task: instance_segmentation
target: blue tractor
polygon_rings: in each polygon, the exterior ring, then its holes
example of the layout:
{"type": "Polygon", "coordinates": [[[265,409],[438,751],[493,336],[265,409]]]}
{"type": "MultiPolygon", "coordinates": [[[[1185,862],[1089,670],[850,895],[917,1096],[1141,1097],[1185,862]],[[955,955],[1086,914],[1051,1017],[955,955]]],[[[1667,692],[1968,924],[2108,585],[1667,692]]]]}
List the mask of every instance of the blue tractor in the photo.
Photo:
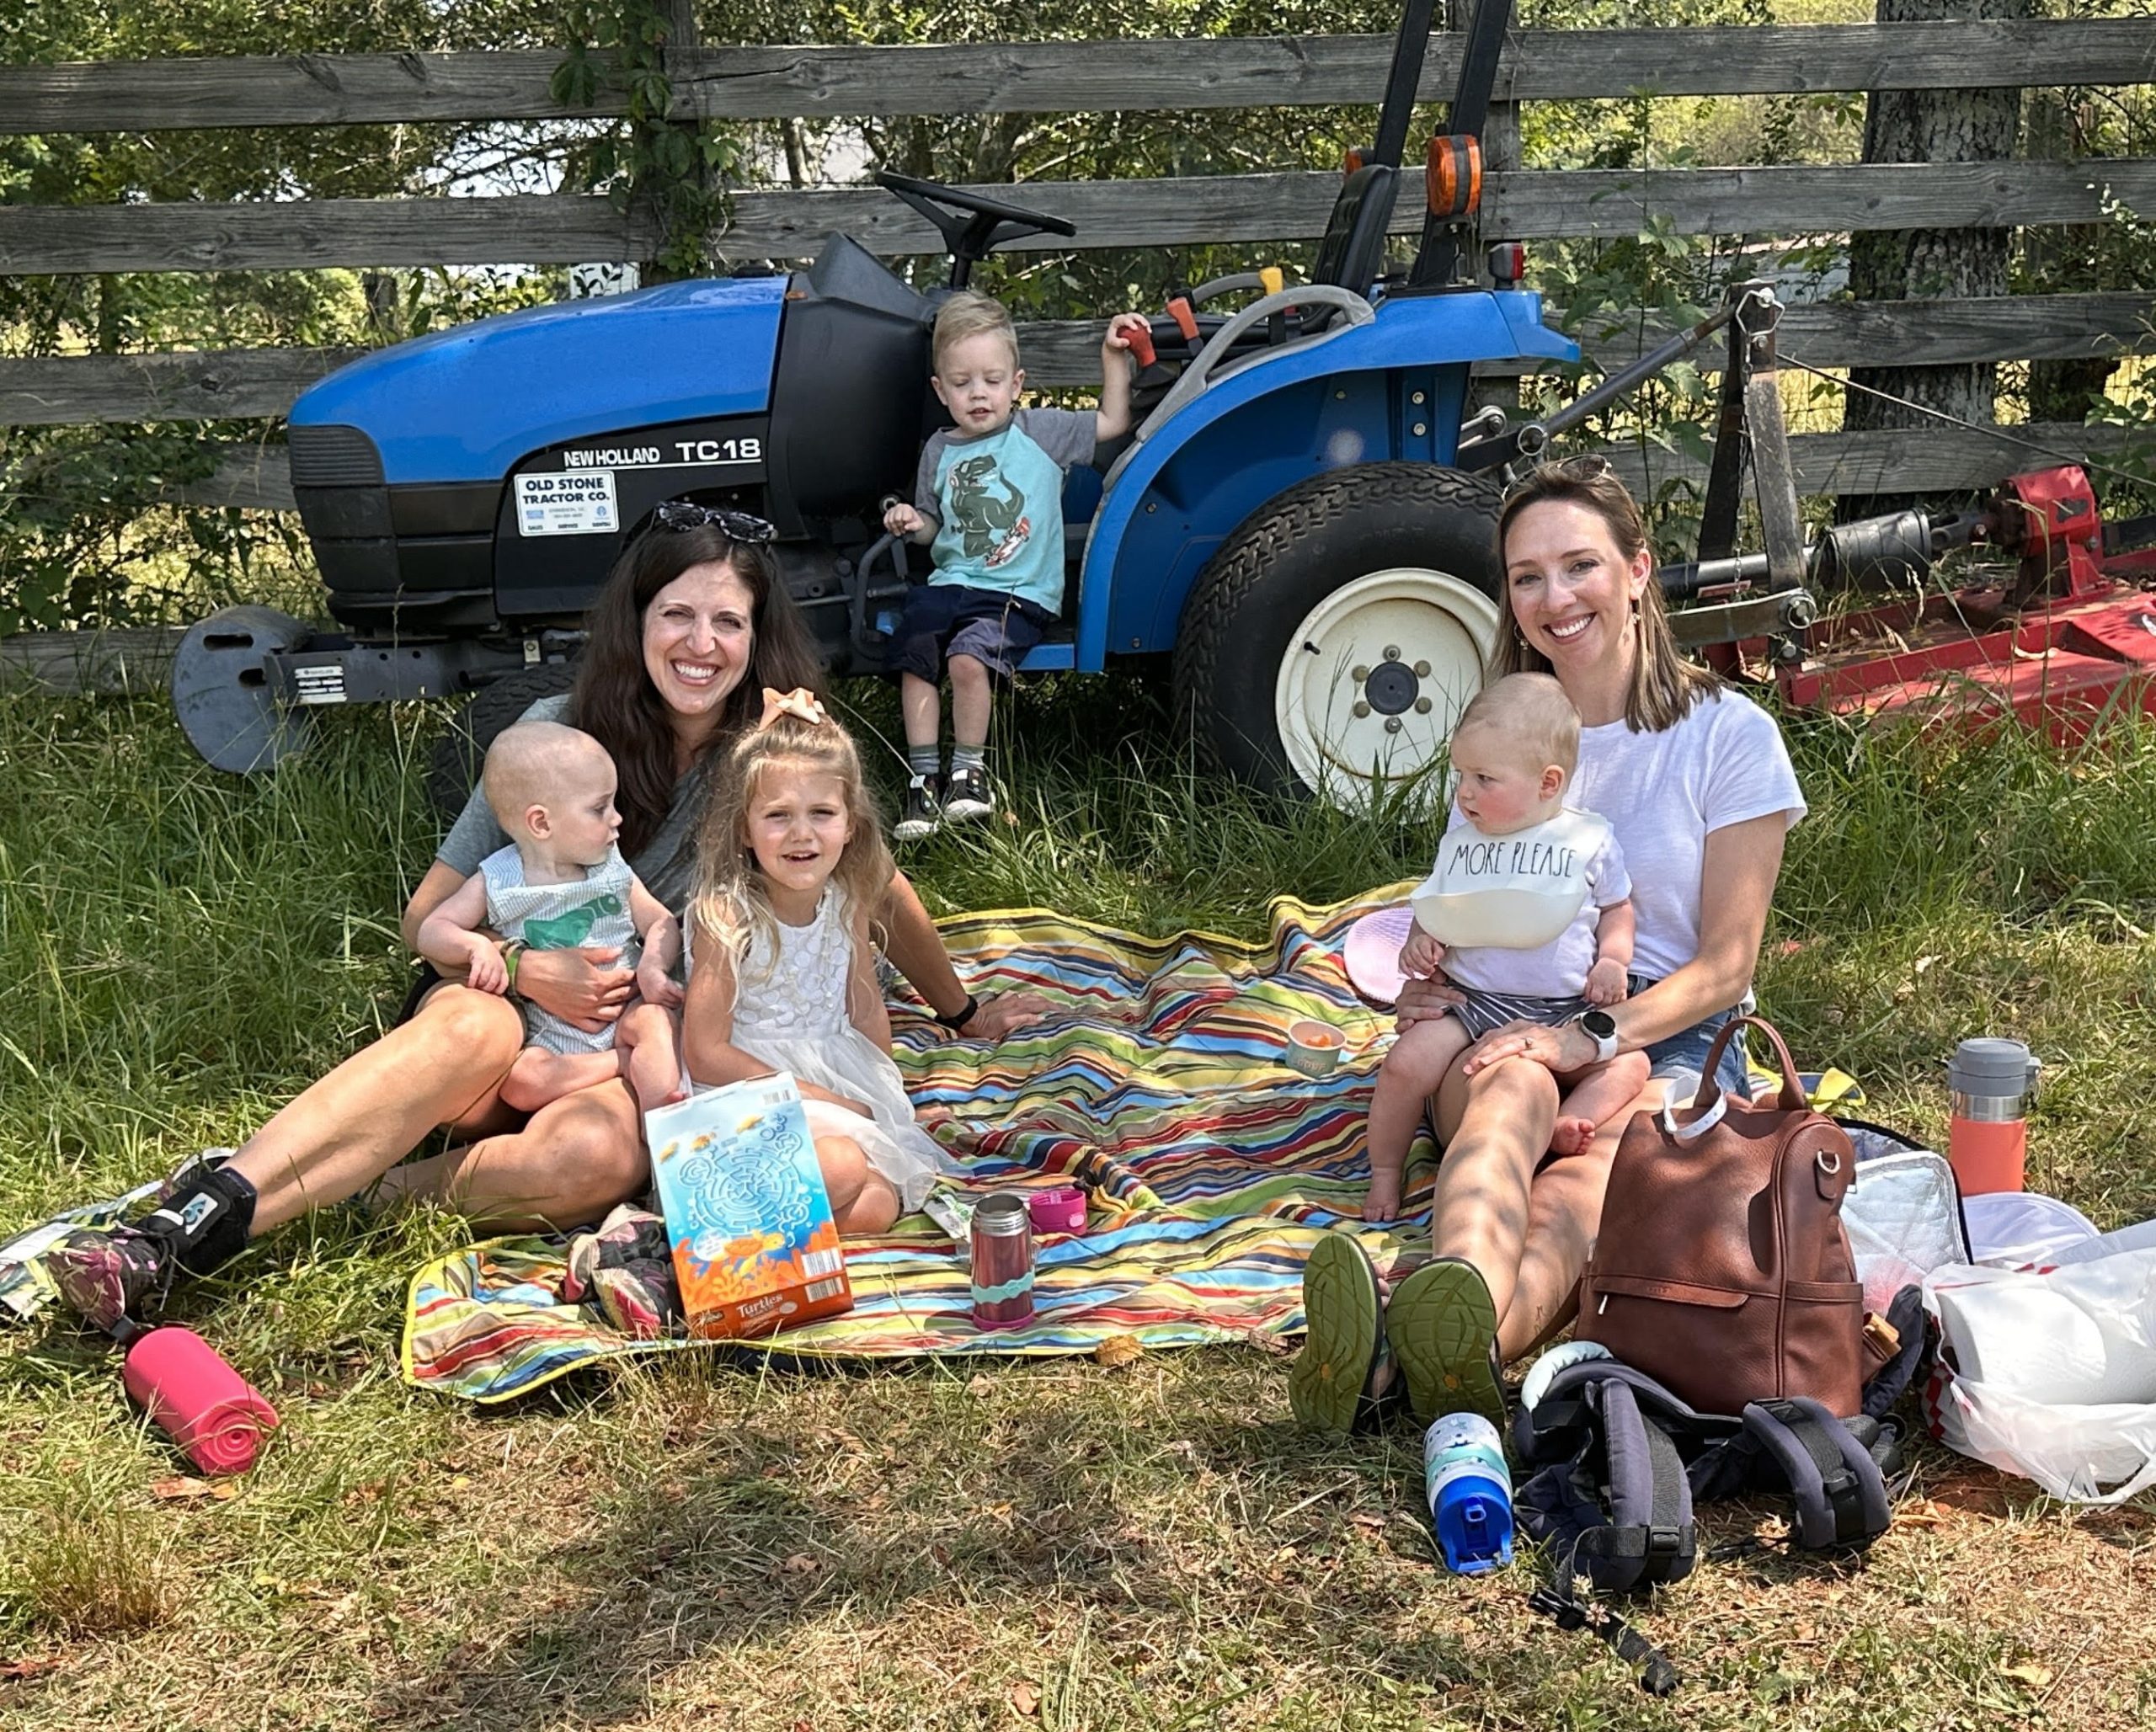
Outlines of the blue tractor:
{"type": "MultiPolygon", "coordinates": [[[[461,797],[477,750],[535,696],[567,685],[582,612],[625,537],[669,498],[734,505],[771,520],[785,578],[839,674],[878,672],[905,573],[903,551],[879,535],[883,500],[909,490],[921,446],[941,413],[929,389],[929,330],[944,290],[918,293],[851,238],[835,234],[807,270],[686,281],[498,317],[388,348],[337,371],[300,397],[289,418],[291,482],[340,633],[323,635],[268,609],[230,609],[189,632],[173,674],[181,722],[211,762],[235,771],[265,768],[303,743],[308,711],[324,705],[473,693],[435,770],[442,798],[461,797]]],[[[1541,366],[1577,360],[1577,346],[1542,323],[1540,296],[1518,285],[1518,248],[1490,248],[1494,287],[1457,280],[1479,198],[1481,131],[1510,4],[1485,0],[1476,11],[1447,130],[1429,147],[1428,211],[1412,265],[1389,271],[1385,252],[1433,0],[1410,0],[1398,36],[1374,146],[1351,157],[1308,283],[1286,286],[1269,270],[1202,285],[1151,322],[1152,355],[1137,378],[1135,433],[1073,477],[1065,501],[1073,567],[1065,626],[1032,653],[1027,668],[1098,672],[1121,658],[1172,656],[1177,705],[1214,765],[1262,786],[1353,802],[1431,764],[1474,690],[1496,622],[1495,472],[1522,450],[1495,410],[1466,421],[1470,370],[1493,360],[1541,366]]],[[[973,191],[884,173],[880,183],[937,226],[958,287],[997,245],[1072,225],[973,191]]]]}

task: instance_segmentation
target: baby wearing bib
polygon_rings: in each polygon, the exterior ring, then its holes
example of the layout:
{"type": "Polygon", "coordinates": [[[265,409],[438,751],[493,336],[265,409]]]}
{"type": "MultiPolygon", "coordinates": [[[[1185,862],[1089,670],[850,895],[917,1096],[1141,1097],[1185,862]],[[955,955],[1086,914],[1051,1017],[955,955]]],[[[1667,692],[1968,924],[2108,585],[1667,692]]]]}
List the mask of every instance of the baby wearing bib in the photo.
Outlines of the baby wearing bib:
{"type": "MultiPolygon", "coordinates": [[[[1368,1136],[1371,1180],[1362,1216],[1373,1223],[1398,1217],[1405,1157],[1430,1099],[1453,1063],[1484,1034],[1520,1021],[1556,1026],[1625,998],[1635,935],[1630,882],[1609,824],[1594,813],[1566,808],[1562,801],[1577,764],[1581,720],[1557,680],[1545,674],[1514,674],[1492,684],[1464,709],[1450,743],[1455,811],[1442,840],[1432,876],[1413,893],[1415,925],[1400,955],[1402,972],[1415,978],[1441,975],[1462,994],[1449,1015],[1406,1027],[1382,1063],[1374,1096],[1368,1136]]],[[[1650,1064],[1646,1053],[1635,1051],[1557,1076],[1564,1091],[1550,1148],[1559,1155],[1584,1151],[1600,1125],[1625,1109],[1647,1082],[1650,1064]]]]}

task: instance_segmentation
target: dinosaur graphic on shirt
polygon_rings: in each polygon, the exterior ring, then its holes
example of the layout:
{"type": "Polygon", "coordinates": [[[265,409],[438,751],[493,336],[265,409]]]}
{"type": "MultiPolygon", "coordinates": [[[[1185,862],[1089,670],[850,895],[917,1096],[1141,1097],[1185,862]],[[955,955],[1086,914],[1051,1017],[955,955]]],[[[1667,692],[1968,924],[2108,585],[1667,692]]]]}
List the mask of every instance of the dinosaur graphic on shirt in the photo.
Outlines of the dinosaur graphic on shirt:
{"type": "Polygon", "coordinates": [[[553,918],[526,918],[523,926],[524,937],[530,948],[543,950],[582,947],[600,916],[618,916],[624,909],[620,898],[606,893],[553,918]]]}
{"type": "Polygon", "coordinates": [[[968,558],[984,558],[990,569],[1009,562],[1030,536],[1030,520],[1024,514],[1024,494],[1001,473],[993,454],[984,454],[953,461],[946,476],[946,485],[952,522],[959,536],[962,553],[968,558]]]}

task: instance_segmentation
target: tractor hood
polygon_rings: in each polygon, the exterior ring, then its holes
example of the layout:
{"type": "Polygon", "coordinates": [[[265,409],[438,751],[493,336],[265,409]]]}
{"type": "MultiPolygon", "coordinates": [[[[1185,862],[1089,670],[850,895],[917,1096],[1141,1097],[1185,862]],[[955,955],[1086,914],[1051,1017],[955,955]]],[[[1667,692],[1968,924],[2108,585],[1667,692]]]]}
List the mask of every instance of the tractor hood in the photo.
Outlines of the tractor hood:
{"type": "Polygon", "coordinates": [[[300,397],[288,418],[292,426],[342,425],[360,429],[379,450],[386,483],[499,481],[520,456],[552,445],[661,424],[760,412],[766,409],[788,277],[776,276],[674,282],[626,296],[560,303],[503,315],[400,344],[341,368],[300,397]]]}

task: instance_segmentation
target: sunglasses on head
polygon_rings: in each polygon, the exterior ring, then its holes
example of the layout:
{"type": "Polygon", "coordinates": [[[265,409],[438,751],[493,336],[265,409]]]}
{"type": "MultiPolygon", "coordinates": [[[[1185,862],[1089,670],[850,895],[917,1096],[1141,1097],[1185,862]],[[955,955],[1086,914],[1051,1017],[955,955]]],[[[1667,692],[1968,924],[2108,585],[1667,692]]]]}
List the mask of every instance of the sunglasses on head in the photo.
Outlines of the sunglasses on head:
{"type": "Polygon", "coordinates": [[[1522,477],[1508,493],[1508,500],[1528,493],[1540,482],[1553,477],[1563,482],[1581,484],[1594,482],[1614,472],[1612,465],[1601,456],[1585,455],[1545,462],[1522,477]]]}
{"type": "Polygon", "coordinates": [[[715,529],[728,540],[741,546],[763,546],[776,539],[776,527],[765,519],[731,508],[708,506],[688,500],[668,500],[655,507],[651,516],[654,526],[674,532],[707,527],[715,529]]]}

